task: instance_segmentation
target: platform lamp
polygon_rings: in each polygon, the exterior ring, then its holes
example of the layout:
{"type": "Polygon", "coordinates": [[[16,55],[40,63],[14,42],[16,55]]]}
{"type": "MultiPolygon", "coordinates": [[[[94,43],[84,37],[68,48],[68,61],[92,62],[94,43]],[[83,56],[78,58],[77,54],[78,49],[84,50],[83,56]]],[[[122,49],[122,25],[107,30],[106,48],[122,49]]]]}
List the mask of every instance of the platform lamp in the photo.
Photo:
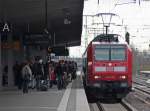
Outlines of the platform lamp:
{"type": "Polygon", "coordinates": [[[69,8],[63,8],[62,11],[64,16],[64,20],[63,21],[65,25],[67,25],[71,24],[71,14],[69,8]]]}
{"type": "MultiPolygon", "coordinates": [[[[50,32],[49,34],[48,25],[48,2],[49,1],[45,0],[45,23],[44,34],[48,36],[49,36],[50,32]]],[[[50,39],[51,39],[51,38],[50,37],[50,39]]]]}
{"type": "Polygon", "coordinates": [[[48,4],[47,0],[45,0],[45,29],[43,30],[49,30],[47,29],[48,27],[48,11],[47,7],[48,9],[48,4]]]}
{"type": "Polygon", "coordinates": [[[50,46],[47,47],[51,47],[51,42],[52,36],[51,32],[49,31],[48,24],[48,0],[45,0],[45,23],[44,34],[49,40],[49,42],[50,46]]]}
{"type": "Polygon", "coordinates": [[[48,0],[45,0],[45,5],[44,3],[45,7],[44,5],[45,9],[45,27],[43,31],[44,31],[44,35],[48,38],[49,42],[49,45],[47,45],[47,61],[51,61],[51,56],[52,50],[51,43],[51,39],[52,37],[50,31],[49,33],[48,24],[48,0]]]}

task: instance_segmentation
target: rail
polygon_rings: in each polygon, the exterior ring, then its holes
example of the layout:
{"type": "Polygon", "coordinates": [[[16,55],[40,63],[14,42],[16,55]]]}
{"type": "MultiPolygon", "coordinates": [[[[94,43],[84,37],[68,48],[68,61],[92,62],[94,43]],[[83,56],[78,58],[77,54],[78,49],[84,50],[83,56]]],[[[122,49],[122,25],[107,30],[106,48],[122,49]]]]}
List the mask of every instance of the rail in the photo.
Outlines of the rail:
{"type": "Polygon", "coordinates": [[[118,103],[114,102],[116,103],[104,103],[98,102],[94,104],[92,104],[94,103],[90,104],[90,107],[91,111],[138,111],[134,108],[128,103],[124,100],[118,103]]]}
{"type": "Polygon", "coordinates": [[[98,107],[99,107],[100,111],[131,111],[133,110],[129,107],[128,106],[126,103],[122,102],[118,103],[109,104],[105,103],[97,103],[98,107]]]}
{"type": "MultiPolygon", "coordinates": [[[[145,90],[140,87],[136,86],[134,86],[135,89],[147,94],[150,95],[150,92],[149,92],[145,90]]],[[[140,83],[134,82],[135,84],[143,86],[148,86],[140,83]]],[[[150,88],[147,87],[147,89],[150,89],[150,88]]]]}
{"type": "MultiPolygon", "coordinates": [[[[136,93],[134,94],[136,94],[136,98],[137,98],[141,101],[149,106],[150,104],[150,88],[144,87],[145,88],[141,88],[139,84],[138,85],[134,87],[136,93]]],[[[142,86],[143,86],[143,85],[142,84],[142,86]]]]}

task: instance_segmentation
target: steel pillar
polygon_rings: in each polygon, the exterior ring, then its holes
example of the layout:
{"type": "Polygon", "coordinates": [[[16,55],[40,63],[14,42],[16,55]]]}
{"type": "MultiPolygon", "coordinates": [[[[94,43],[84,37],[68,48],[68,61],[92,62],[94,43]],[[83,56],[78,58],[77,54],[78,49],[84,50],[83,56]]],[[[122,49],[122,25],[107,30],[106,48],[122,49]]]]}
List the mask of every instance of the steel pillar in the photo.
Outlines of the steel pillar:
{"type": "MultiPolygon", "coordinates": [[[[10,49],[9,47],[8,54],[8,87],[10,87],[14,86],[14,81],[13,68],[14,61],[12,60],[14,59],[13,56],[13,51],[12,46],[10,49]]],[[[8,44],[12,44],[13,42],[12,37],[12,33],[8,33],[8,44]]]]}

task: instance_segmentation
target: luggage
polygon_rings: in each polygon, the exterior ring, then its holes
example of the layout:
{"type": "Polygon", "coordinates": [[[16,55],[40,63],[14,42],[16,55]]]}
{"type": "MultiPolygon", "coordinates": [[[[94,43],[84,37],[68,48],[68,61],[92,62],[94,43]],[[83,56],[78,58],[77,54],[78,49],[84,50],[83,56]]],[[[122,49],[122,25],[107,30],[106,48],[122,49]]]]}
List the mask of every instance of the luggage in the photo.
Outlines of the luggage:
{"type": "Polygon", "coordinates": [[[72,76],[70,72],[68,75],[68,82],[71,82],[72,80],[72,76]]]}
{"type": "Polygon", "coordinates": [[[29,80],[29,82],[28,87],[34,89],[36,86],[36,79],[32,76],[29,80]]]}
{"type": "Polygon", "coordinates": [[[41,79],[39,82],[39,90],[43,91],[47,91],[48,89],[48,80],[41,79]]]}

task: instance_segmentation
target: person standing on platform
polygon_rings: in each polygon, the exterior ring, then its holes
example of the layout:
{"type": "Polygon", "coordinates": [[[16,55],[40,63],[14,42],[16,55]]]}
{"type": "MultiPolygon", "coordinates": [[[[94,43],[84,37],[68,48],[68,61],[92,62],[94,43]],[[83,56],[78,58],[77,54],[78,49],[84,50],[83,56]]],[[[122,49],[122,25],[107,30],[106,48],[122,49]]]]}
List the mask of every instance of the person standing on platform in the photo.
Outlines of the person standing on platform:
{"type": "Polygon", "coordinates": [[[44,69],[44,80],[47,80],[49,75],[49,62],[47,62],[43,65],[44,69]]]}
{"type": "Polygon", "coordinates": [[[62,79],[63,81],[63,72],[61,64],[61,61],[59,61],[59,63],[57,65],[55,70],[57,77],[58,81],[57,79],[57,84],[58,90],[62,89],[63,84],[62,79]]]}
{"type": "Polygon", "coordinates": [[[32,72],[28,61],[27,64],[26,62],[22,70],[23,82],[23,93],[28,93],[28,86],[31,75],[32,77],[32,72]]]}
{"type": "Polygon", "coordinates": [[[54,69],[55,69],[53,64],[55,63],[50,62],[49,65],[49,77],[50,83],[50,87],[51,89],[56,80],[56,75],[54,69]]]}
{"type": "Polygon", "coordinates": [[[44,79],[44,68],[43,61],[41,58],[40,60],[36,60],[34,64],[33,65],[33,73],[36,80],[36,89],[39,90],[40,88],[40,81],[43,77],[44,79]]]}

